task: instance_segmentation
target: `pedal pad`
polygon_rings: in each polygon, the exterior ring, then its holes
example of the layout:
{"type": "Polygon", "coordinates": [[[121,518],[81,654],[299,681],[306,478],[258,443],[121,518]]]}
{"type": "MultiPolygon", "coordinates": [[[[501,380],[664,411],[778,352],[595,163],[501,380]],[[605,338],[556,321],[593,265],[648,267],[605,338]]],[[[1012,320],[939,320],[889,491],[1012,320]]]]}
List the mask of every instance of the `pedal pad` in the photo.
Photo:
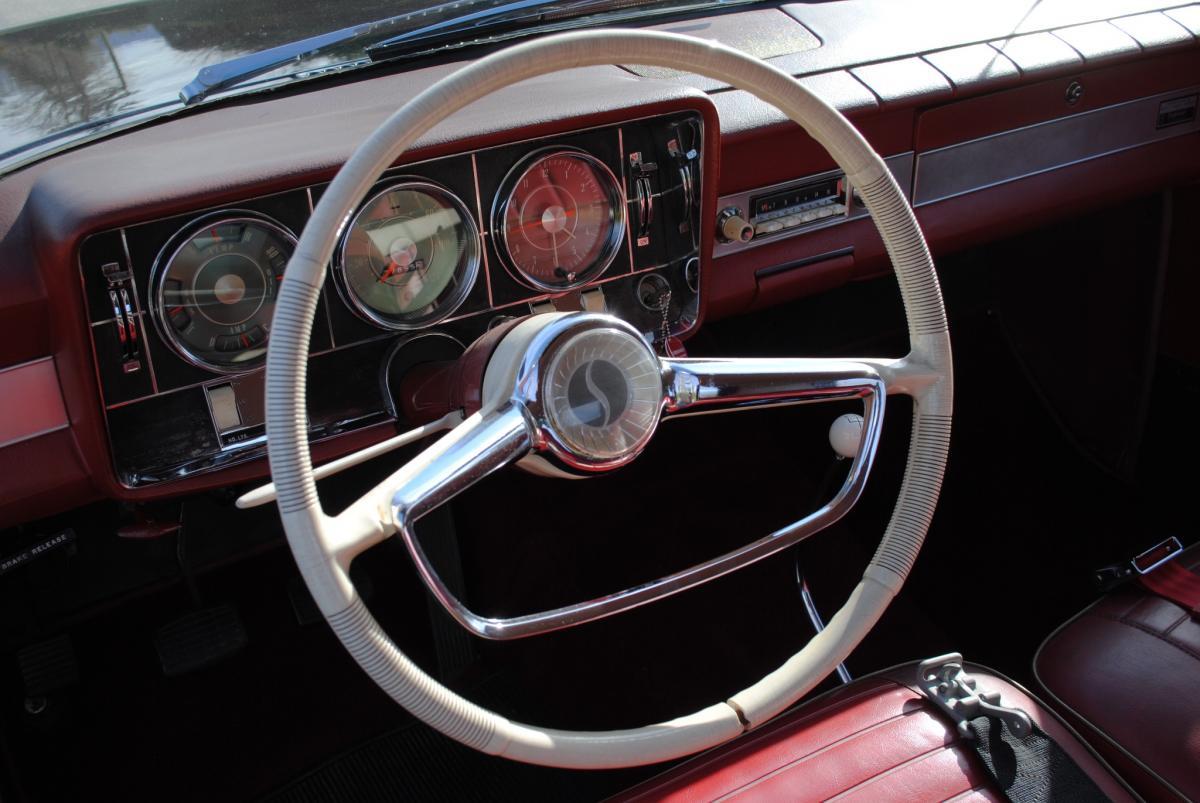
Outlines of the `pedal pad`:
{"type": "Polygon", "coordinates": [[[208,667],[238,652],[248,643],[247,635],[239,614],[230,604],[193,611],[163,626],[157,631],[154,641],[164,674],[168,677],[175,677],[208,667]]]}
{"type": "Polygon", "coordinates": [[[79,680],[79,667],[73,646],[69,636],[65,634],[36,644],[27,646],[18,651],[17,656],[27,698],[39,697],[77,684],[79,680]]]}

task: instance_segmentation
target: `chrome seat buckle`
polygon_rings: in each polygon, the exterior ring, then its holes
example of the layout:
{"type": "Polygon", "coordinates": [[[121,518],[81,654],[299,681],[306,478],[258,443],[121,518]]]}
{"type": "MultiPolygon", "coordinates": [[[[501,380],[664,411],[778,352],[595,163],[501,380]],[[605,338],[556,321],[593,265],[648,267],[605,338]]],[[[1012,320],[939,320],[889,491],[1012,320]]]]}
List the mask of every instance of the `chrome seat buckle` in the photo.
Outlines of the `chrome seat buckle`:
{"type": "Polygon", "coordinates": [[[925,660],[918,665],[918,689],[956,723],[957,732],[964,740],[973,741],[977,738],[971,721],[978,717],[983,716],[1003,721],[1014,736],[1023,739],[1033,733],[1033,726],[1029,716],[1020,709],[1003,705],[998,692],[978,692],[976,680],[964,671],[962,654],[952,653],[925,660]]]}
{"type": "Polygon", "coordinates": [[[1176,536],[1171,536],[1134,557],[1125,563],[1120,563],[1102,568],[1095,572],[1094,579],[1100,590],[1106,592],[1137,576],[1148,574],[1179,555],[1184,549],[1180,540],[1176,536]]]}

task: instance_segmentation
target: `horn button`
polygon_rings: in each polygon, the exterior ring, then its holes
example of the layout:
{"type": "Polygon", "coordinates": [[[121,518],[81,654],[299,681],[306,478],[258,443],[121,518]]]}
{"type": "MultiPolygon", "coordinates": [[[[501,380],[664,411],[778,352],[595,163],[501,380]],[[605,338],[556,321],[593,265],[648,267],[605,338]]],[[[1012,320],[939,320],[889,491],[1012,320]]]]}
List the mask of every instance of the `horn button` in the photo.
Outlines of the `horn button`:
{"type": "Polygon", "coordinates": [[[549,348],[543,377],[541,404],[546,435],[567,453],[558,455],[582,468],[599,469],[622,465],[642,450],[657,426],[664,398],[664,390],[659,361],[644,340],[634,333],[613,327],[601,327],[570,334],[549,348]]]}

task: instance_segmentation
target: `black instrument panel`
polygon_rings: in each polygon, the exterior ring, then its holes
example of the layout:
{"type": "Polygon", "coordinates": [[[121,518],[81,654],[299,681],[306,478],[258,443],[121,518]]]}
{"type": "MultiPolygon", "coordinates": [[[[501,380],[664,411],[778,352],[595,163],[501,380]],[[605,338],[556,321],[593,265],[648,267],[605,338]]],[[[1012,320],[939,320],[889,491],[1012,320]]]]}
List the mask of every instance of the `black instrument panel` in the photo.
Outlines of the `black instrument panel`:
{"type": "MultiPolygon", "coordinates": [[[[468,344],[501,319],[555,309],[605,309],[631,322],[654,343],[690,332],[699,309],[702,120],[695,113],[679,113],[398,166],[385,174],[359,210],[363,222],[335,251],[312,329],[308,395],[310,436],[314,441],[378,423],[406,424],[389,390],[399,366],[438,357],[468,344]],[[538,153],[559,155],[515,193],[511,175],[538,163],[538,153]],[[592,192],[594,179],[577,171],[584,164],[614,182],[607,195],[592,192]],[[539,248],[548,284],[520,269],[539,248]],[[608,238],[608,249],[573,248],[597,232],[608,238]],[[505,237],[523,237],[519,259],[507,248],[505,237]],[[514,197],[521,215],[493,214],[514,197]],[[439,348],[430,351],[428,334],[438,334],[439,348]]],[[[265,437],[262,412],[263,360],[276,279],[291,235],[299,235],[325,187],[323,183],[95,234],[79,248],[80,269],[114,467],[125,487],[141,487],[227,466],[263,454],[265,437]]]]}

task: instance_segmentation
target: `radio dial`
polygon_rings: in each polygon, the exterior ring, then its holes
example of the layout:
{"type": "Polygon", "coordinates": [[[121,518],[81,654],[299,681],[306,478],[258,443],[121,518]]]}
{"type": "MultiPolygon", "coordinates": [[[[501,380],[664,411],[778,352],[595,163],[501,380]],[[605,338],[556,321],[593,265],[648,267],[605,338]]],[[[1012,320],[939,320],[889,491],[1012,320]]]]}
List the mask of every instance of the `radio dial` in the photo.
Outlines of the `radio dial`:
{"type": "Polygon", "coordinates": [[[754,236],[754,229],[742,216],[741,210],[735,207],[730,207],[721,211],[717,220],[718,235],[722,241],[748,243],[754,236]]]}

